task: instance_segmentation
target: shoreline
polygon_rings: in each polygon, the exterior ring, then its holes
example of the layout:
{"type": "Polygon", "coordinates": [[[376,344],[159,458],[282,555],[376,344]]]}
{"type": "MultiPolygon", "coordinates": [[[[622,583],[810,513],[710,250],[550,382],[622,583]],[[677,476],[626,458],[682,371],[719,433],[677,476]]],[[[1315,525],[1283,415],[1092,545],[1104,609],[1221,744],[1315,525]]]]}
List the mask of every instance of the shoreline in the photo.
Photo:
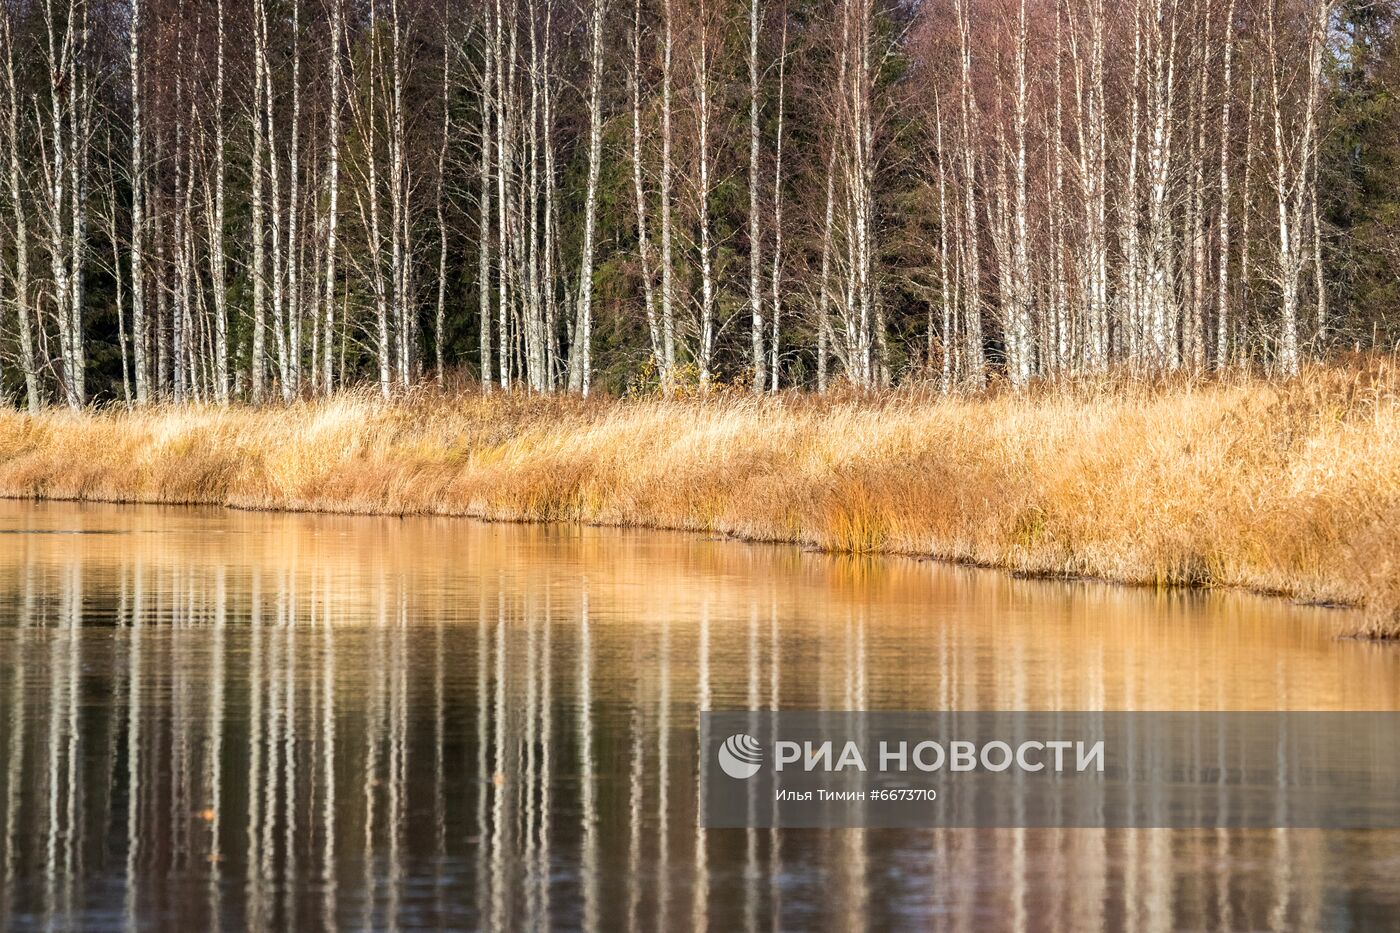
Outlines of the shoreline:
{"type": "MultiPolygon", "coordinates": [[[[1241,584],[1169,582],[1159,585],[1154,582],[1125,580],[1082,572],[1019,570],[1000,564],[916,552],[889,550],[852,551],[818,546],[793,539],[754,537],[711,529],[639,523],[613,523],[590,520],[516,518],[500,516],[492,517],[466,512],[426,511],[393,512],[353,510],[328,506],[314,508],[285,505],[251,505],[221,502],[87,497],[29,496],[0,493],[0,501],[17,502],[83,504],[137,507],[202,508],[290,515],[315,515],[376,518],[441,518],[492,524],[590,528],[703,536],[726,543],[792,548],[803,552],[829,556],[908,560],[1003,574],[1017,580],[1080,582],[1150,590],[1170,589],[1197,592],[1222,591],[1285,601],[1294,606],[1350,612],[1364,611],[1363,603],[1304,597],[1285,590],[1262,589],[1241,584]]],[[[1400,641],[1400,636],[1371,636],[1345,630],[1337,637],[1362,638],[1378,641],[1400,641]]]]}
{"type": "Polygon", "coordinates": [[[582,400],[576,398],[422,393],[388,402],[357,393],[274,408],[168,406],[133,410],[0,412],[0,497],[348,514],[419,515],[697,532],[837,553],[882,554],[963,564],[1039,578],[1086,579],[1137,586],[1235,589],[1322,606],[1365,609],[1363,623],[1341,634],[1394,639],[1400,632],[1400,380],[1383,370],[1318,367],[1287,383],[1241,377],[1237,381],[1153,386],[1119,381],[1046,387],[1031,393],[952,398],[907,391],[868,396],[720,395],[702,399],[582,400]]]}

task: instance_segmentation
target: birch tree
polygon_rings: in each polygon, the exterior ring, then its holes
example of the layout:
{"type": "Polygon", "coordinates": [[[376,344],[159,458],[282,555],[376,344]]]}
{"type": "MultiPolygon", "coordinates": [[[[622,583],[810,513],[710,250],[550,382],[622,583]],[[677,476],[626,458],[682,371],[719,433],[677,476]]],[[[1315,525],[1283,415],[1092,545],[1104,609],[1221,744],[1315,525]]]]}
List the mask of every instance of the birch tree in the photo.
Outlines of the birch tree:
{"type": "Polygon", "coordinates": [[[38,413],[41,401],[33,332],[33,308],[28,256],[29,238],[19,150],[21,142],[20,125],[20,89],[16,76],[14,56],[15,32],[10,9],[7,5],[0,14],[0,40],[5,54],[5,148],[8,152],[7,167],[8,192],[12,215],[15,259],[12,281],[13,297],[11,302],[19,347],[19,365],[24,377],[26,405],[30,413],[38,413]]]}
{"type": "Polygon", "coordinates": [[[749,35],[748,58],[749,93],[749,167],[748,176],[749,198],[749,302],[751,314],[752,365],[754,391],[761,392],[766,384],[764,346],[763,300],[761,275],[762,247],[760,220],[759,161],[760,153],[759,98],[759,42],[760,0],[751,0],[749,7],[749,35]]]}
{"type": "Polygon", "coordinates": [[[1383,239],[1374,213],[1359,235],[1337,187],[1376,148],[1372,129],[1359,150],[1324,144],[1367,54],[1328,0],[1133,0],[1118,17],[1104,0],[903,3],[827,0],[798,11],[753,1],[633,0],[627,40],[609,43],[606,1],[380,0],[358,6],[263,0],[167,10],[136,0],[104,7],[85,0],[9,4],[0,31],[0,339],[4,389],[25,402],[278,401],[372,383],[385,398],[471,359],[487,390],[677,392],[683,363],[706,388],[740,383],[752,392],[934,380],[946,391],[1129,367],[1143,374],[1264,363],[1287,375],[1333,344],[1391,340],[1387,322],[1357,316],[1351,270],[1363,245],[1383,239]]]}
{"type": "Polygon", "coordinates": [[[783,284],[782,279],[783,243],[783,154],[787,57],[788,53],[788,31],[786,11],[784,11],[782,33],[778,63],[778,94],[776,103],[777,117],[774,151],[773,196],[773,220],[774,244],[770,279],[772,292],[769,373],[770,377],[769,390],[775,393],[779,388],[781,373],[780,358],[783,284]]]}
{"type": "Polygon", "coordinates": [[[660,184],[662,309],[662,341],[664,365],[662,372],[663,391],[670,392],[675,380],[675,308],[673,252],[672,204],[672,66],[674,39],[672,16],[672,0],[663,0],[664,26],[662,85],[662,151],[660,184]]]}
{"type": "Polygon", "coordinates": [[[213,373],[215,398],[221,405],[229,402],[229,370],[227,284],[226,280],[227,266],[224,231],[226,207],[226,178],[225,165],[226,149],[224,116],[225,94],[225,42],[226,34],[224,0],[218,0],[216,11],[217,22],[216,79],[213,110],[215,129],[213,176],[213,202],[208,221],[209,259],[214,309],[213,339],[214,369],[213,373]]]}
{"type": "Polygon", "coordinates": [[[583,241],[579,278],[579,293],[574,355],[578,364],[570,366],[570,389],[587,396],[590,388],[591,370],[593,259],[597,204],[597,195],[601,156],[602,118],[600,99],[603,61],[602,33],[605,7],[604,0],[594,0],[590,30],[591,38],[590,60],[588,170],[583,241]]]}
{"type": "Polygon", "coordinates": [[[1222,56],[1222,84],[1219,149],[1218,233],[1216,327],[1214,360],[1217,370],[1225,367],[1229,362],[1231,309],[1230,274],[1231,172],[1231,121],[1233,97],[1232,71],[1235,42],[1235,20],[1236,0],[1230,0],[1225,16],[1224,45],[1222,56]]]}
{"type": "Polygon", "coordinates": [[[1272,187],[1277,210],[1277,280],[1280,293],[1278,366],[1288,376],[1298,373],[1301,358],[1299,330],[1300,280],[1305,259],[1304,211],[1310,205],[1310,168],[1317,143],[1317,104],[1331,0],[1304,0],[1305,65],[1297,70],[1293,58],[1282,46],[1279,21],[1283,0],[1269,0],[1266,13],[1266,45],[1269,85],[1270,120],[1273,143],[1272,187]],[[1291,108],[1285,98],[1291,70],[1295,71],[1303,86],[1291,108]]]}
{"type": "Polygon", "coordinates": [[[710,157],[711,94],[709,22],[704,0],[699,0],[698,39],[694,53],[694,69],[697,134],[697,170],[696,195],[698,216],[701,289],[698,329],[699,335],[697,358],[702,388],[711,383],[715,332],[715,288],[710,223],[711,174],[710,157]]]}
{"type": "Polygon", "coordinates": [[[981,387],[985,378],[982,340],[980,258],[976,225],[978,213],[976,203],[977,159],[975,144],[979,114],[973,94],[971,25],[968,13],[967,0],[955,0],[956,21],[959,38],[960,109],[962,164],[963,220],[966,227],[963,242],[966,255],[964,266],[964,292],[965,300],[963,329],[967,379],[973,388],[981,387]]]}
{"type": "Polygon", "coordinates": [[[657,320],[653,260],[648,229],[648,199],[644,182],[641,82],[641,0],[635,0],[631,34],[632,66],[629,72],[629,91],[631,106],[631,162],[638,245],[638,258],[643,291],[643,299],[653,364],[666,383],[666,360],[657,320]]]}
{"type": "Polygon", "coordinates": [[[323,317],[322,386],[327,395],[335,389],[334,355],[335,311],[337,299],[337,272],[340,170],[341,98],[344,79],[342,59],[344,40],[343,11],[340,0],[330,0],[329,84],[330,88],[327,134],[328,159],[325,264],[323,293],[324,309],[323,317]]]}
{"type": "Polygon", "coordinates": [[[435,380],[439,387],[443,386],[445,362],[444,338],[446,325],[446,287],[448,256],[448,230],[444,213],[444,193],[446,181],[446,161],[450,141],[451,125],[450,117],[449,48],[451,44],[447,10],[444,5],[443,16],[443,51],[441,63],[441,91],[442,131],[437,163],[435,212],[439,237],[439,251],[436,304],[434,324],[435,380]]]}
{"type": "Polygon", "coordinates": [[[255,0],[253,29],[255,69],[250,119],[252,128],[251,191],[252,288],[252,326],[249,367],[251,400],[256,404],[263,401],[265,389],[266,292],[265,219],[263,158],[266,147],[266,122],[264,118],[264,99],[268,66],[263,0],[255,0]]]}
{"type": "Polygon", "coordinates": [[[86,223],[86,170],[88,118],[91,101],[83,61],[87,46],[88,24],[86,3],[72,0],[60,11],[52,0],[45,0],[42,14],[45,37],[48,102],[46,147],[50,156],[46,164],[46,224],[52,284],[51,303],[60,345],[60,383],[65,402],[72,408],[81,408],[86,402],[85,378],[86,362],[82,312],[86,223]]]}

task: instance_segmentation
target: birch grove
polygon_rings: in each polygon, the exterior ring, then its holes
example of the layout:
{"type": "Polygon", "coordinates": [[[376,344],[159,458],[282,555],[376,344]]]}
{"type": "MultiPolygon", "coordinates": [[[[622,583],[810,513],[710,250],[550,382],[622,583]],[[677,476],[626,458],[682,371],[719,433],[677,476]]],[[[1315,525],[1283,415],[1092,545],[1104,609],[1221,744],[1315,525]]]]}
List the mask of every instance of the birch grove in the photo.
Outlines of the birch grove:
{"type": "Polygon", "coordinates": [[[2,0],[0,58],[0,388],[13,405],[282,402],[367,385],[386,397],[432,383],[533,393],[817,389],[929,380],[947,392],[1119,369],[1147,375],[1260,367],[1286,377],[1338,350],[1393,343],[1400,328],[1359,289],[1355,272],[1400,255],[1400,230],[1346,227],[1360,209],[1343,181],[1369,150],[1336,145],[1357,87],[1388,89],[1398,73],[1394,7],[1327,0],[942,0],[911,6],[876,0],[826,0],[806,7],[775,0],[368,0],[122,0],[2,0]]]}

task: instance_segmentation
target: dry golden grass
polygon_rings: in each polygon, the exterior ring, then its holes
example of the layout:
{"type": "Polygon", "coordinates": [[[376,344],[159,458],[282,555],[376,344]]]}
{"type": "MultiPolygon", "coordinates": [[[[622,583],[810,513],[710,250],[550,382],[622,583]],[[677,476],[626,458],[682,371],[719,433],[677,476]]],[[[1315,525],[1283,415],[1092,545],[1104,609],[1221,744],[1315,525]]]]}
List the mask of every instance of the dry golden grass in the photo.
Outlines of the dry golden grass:
{"type": "Polygon", "coordinates": [[[1086,575],[1139,584],[1228,586],[1368,607],[1369,636],[1400,636],[1400,376],[1387,361],[1361,360],[1345,366],[1315,368],[1284,384],[1244,377],[1222,382],[1147,385],[1120,380],[1046,387],[1030,394],[944,398],[914,389],[889,394],[616,401],[426,393],[388,404],[358,393],[279,409],[166,407],[139,412],[0,414],[0,495],[364,513],[469,515],[490,519],[579,522],[702,530],[844,551],[909,553],[1042,574],[1086,575]]]}

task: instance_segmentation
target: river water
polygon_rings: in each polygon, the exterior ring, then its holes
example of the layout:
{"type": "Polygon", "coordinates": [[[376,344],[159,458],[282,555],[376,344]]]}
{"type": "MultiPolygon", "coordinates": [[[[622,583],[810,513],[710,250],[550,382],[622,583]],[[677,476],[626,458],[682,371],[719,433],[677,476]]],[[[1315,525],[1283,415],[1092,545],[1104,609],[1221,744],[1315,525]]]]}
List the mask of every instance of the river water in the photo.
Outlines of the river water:
{"type": "Polygon", "coordinates": [[[1386,929],[1400,914],[1400,833],[1297,830],[705,830],[698,825],[696,728],[700,708],[1108,710],[1400,709],[1400,650],[1333,637],[1342,613],[1236,594],[1157,593],[1089,582],[1048,582],[906,559],[856,559],[672,533],[489,524],[460,520],[261,514],[225,510],[0,502],[0,929],[309,929],[867,930],[1386,929]]]}

